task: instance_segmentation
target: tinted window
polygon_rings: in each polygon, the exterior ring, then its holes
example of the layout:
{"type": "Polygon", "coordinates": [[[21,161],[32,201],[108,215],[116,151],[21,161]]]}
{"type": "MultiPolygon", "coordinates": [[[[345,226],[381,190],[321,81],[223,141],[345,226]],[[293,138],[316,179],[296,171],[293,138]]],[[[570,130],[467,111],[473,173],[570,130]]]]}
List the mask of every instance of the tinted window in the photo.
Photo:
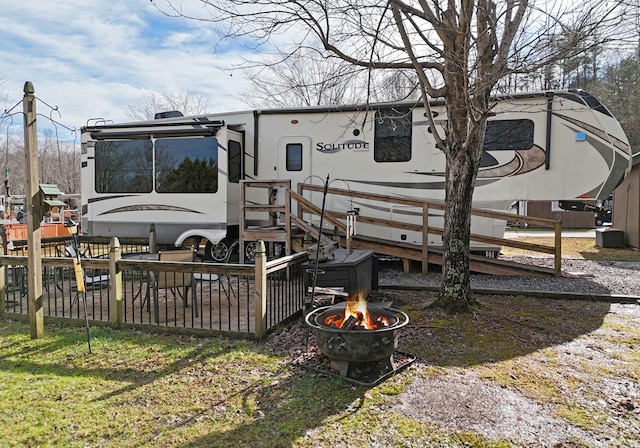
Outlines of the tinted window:
{"type": "Polygon", "coordinates": [[[533,121],[526,119],[521,120],[494,120],[488,121],[485,135],[484,146],[484,151],[507,150],[525,150],[530,149],[533,145],[534,129],[534,125],[533,121]]]}
{"type": "Polygon", "coordinates": [[[217,139],[213,137],[175,138],[159,139],[155,141],[155,188],[158,193],[212,193],[218,190],[218,164],[217,139]]]}
{"type": "Polygon", "coordinates": [[[128,141],[97,141],[95,147],[95,188],[97,193],[147,193],[152,191],[153,182],[152,159],[152,144],[150,140],[130,140],[128,141]]]}
{"type": "Polygon", "coordinates": [[[411,139],[412,133],[411,110],[407,109],[398,110],[394,109],[380,110],[376,113],[375,127],[374,160],[378,162],[404,162],[411,160],[411,139]]]}
{"type": "Polygon", "coordinates": [[[302,171],[302,144],[294,143],[296,144],[286,144],[286,171],[302,171]]]}

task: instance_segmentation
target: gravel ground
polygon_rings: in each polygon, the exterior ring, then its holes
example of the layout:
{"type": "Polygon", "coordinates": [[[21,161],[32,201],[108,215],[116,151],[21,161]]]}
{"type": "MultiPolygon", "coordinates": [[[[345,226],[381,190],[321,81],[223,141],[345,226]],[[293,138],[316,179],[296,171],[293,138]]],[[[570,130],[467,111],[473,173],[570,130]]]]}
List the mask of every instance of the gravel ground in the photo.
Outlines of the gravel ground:
{"type": "MultiPolygon", "coordinates": [[[[403,391],[383,403],[358,411],[372,413],[372,421],[380,417],[375,410],[400,414],[418,426],[434,424],[442,434],[469,434],[486,438],[487,442],[432,445],[416,436],[402,446],[506,446],[522,448],[640,448],[640,395],[638,361],[640,303],[606,303],[599,301],[538,300],[521,293],[517,296],[476,294],[483,305],[473,316],[449,316],[441,310],[426,306],[436,295],[437,291],[403,290],[390,287],[373,292],[370,297],[411,312],[412,320],[401,332],[398,350],[415,356],[415,362],[401,373],[403,386],[403,391]]],[[[566,264],[590,273],[590,277],[537,279],[488,276],[473,276],[474,287],[501,289],[579,292],[604,294],[614,290],[620,294],[638,293],[640,263],[601,263],[580,260],[566,264]]],[[[282,331],[269,336],[268,342],[276,354],[287,355],[290,363],[330,372],[329,361],[320,354],[314,336],[299,319],[282,331]]],[[[396,265],[382,264],[379,278],[381,285],[426,286],[438,288],[439,274],[403,274],[396,265]]],[[[391,431],[396,441],[404,435],[391,424],[378,429],[370,428],[371,440],[382,441],[391,431]]],[[[339,447],[386,446],[384,442],[353,445],[347,442],[330,445],[339,447]]],[[[354,372],[354,378],[369,381],[361,376],[362,368],[354,372]]]]}
{"type": "MultiPolygon", "coordinates": [[[[384,287],[370,296],[382,302],[390,300],[397,309],[413,309],[411,324],[401,331],[399,350],[415,355],[415,362],[408,368],[403,391],[377,408],[399,414],[418,424],[435,424],[441,432],[474,434],[498,445],[522,448],[605,448],[640,447],[640,390],[638,386],[637,323],[640,318],[640,262],[598,261],[578,259],[563,259],[563,278],[539,278],[472,275],[472,288],[479,290],[523,291],[522,298],[482,291],[476,293],[484,308],[473,315],[473,326],[465,326],[469,318],[445,316],[442,311],[424,305],[435,299],[441,280],[440,273],[403,273],[399,262],[379,262],[379,285],[384,287]],[[527,295],[529,291],[581,294],[597,296],[633,296],[635,300],[606,304],[601,299],[584,301],[538,300],[527,295]],[[405,290],[401,287],[428,287],[434,291],[405,290]],[[491,342],[482,342],[496,335],[502,335],[491,342]],[[460,325],[442,323],[452,319],[460,325]],[[579,311],[581,319],[572,319],[579,311]]],[[[309,332],[299,320],[284,331],[269,338],[275,353],[288,354],[291,363],[329,371],[328,360],[319,354],[314,335],[307,339],[309,332]]],[[[518,261],[550,266],[552,259],[522,257],[518,261]]],[[[412,438],[405,446],[430,446],[412,438]]],[[[440,444],[436,446],[486,446],[481,444],[440,444]]],[[[394,428],[384,427],[385,434],[394,428]]],[[[360,379],[360,370],[354,376],[360,379]]]]}
{"type": "MultiPolygon", "coordinates": [[[[471,275],[471,284],[473,289],[556,292],[578,294],[633,296],[640,296],[640,262],[606,261],[598,261],[579,259],[563,259],[562,264],[563,278],[544,278],[505,276],[471,275]]],[[[403,273],[397,264],[384,262],[379,264],[379,286],[415,286],[436,288],[440,286],[441,280],[441,273],[403,273]]],[[[515,257],[501,257],[501,259],[517,261],[549,267],[553,267],[553,260],[549,258],[515,257]]]]}

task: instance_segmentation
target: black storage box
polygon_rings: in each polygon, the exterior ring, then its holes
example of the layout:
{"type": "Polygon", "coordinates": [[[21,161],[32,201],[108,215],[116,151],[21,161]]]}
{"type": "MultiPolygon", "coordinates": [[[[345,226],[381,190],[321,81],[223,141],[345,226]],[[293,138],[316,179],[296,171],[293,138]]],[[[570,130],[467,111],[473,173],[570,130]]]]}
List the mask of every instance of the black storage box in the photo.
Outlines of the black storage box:
{"type": "Polygon", "coordinates": [[[624,231],[618,229],[610,228],[597,228],[596,231],[596,246],[603,248],[624,248],[626,247],[624,231]]]}
{"type": "MultiPolygon", "coordinates": [[[[378,273],[374,271],[374,251],[370,250],[354,250],[351,252],[345,249],[339,248],[334,251],[332,256],[324,262],[318,263],[318,273],[316,282],[316,286],[325,287],[343,287],[345,292],[351,297],[360,292],[367,298],[372,289],[373,284],[377,285],[377,278],[373,282],[372,277],[378,273]]],[[[315,267],[315,260],[311,259],[303,264],[305,291],[313,285],[313,271],[315,267]]]]}

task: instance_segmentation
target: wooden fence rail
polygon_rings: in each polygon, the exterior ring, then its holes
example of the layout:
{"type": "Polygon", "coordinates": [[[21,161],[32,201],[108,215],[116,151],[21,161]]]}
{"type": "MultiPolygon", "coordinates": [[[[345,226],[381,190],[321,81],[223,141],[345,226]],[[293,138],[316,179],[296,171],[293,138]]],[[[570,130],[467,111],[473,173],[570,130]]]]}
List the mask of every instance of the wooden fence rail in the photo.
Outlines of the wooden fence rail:
{"type": "MultiPolygon", "coordinates": [[[[192,262],[170,262],[151,260],[153,254],[146,259],[124,258],[117,238],[112,237],[107,258],[82,258],[81,265],[85,272],[86,288],[86,299],[90,301],[91,323],[99,325],[107,325],[114,328],[148,326],[155,329],[160,324],[165,331],[193,333],[229,333],[245,337],[263,338],[271,328],[301,311],[304,303],[304,287],[302,283],[301,265],[309,258],[304,252],[268,262],[263,242],[259,243],[254,264],[231,264],[192,262]],[[174,301],[165,300],[165,309],[172,311],[175,322],[160,320],[146,303],[152,299],[148,292],[149,278],[145,273],[161,272],[165,275],[184,276],[216,281],[217,291],[200,285],[199,296],[195,295],[196,283],[190,283],[197,300],[189,305],[191,313],[187,313],[187,309],[174,304],[180,297],[187,307],[187,296],[174,295],[174,301]],[[208,320],[215,318],[210,309],[215,306],[219,318],[236,319],[214,327],[208,320]],[[270,284],[287,282],[287,288],[272,288],[270,284]],[[94,285],[89,283],[91,279],[98,279],[94,285]],[[178,325],[178,314],[182,320],[178,325]],[[134,309],[139,317],[135,319],[134,309]]],[[[77,305],[78,295],[72,275],[73,259],[60,257],[42,257],[42,270],[44,289],[42,299],[46,319],[62,319],[83,324],[77,305]]],[[[26,287],[28,256],[5,255],[0,257],[0,316],[21,319],[27,317],[30,304],[27,299],[26,287]]]]}
{"type": "MultiPolygon", "coordinates": [[[[422,211],[422,224],[412,224],[390,219],[384,219],[359,215],[357,219],[363,223],[411,231],[422,232],[422,269],[424,273],[428,271],[429,248],[427,234],[442,235],[444,229],[435,227],[429,224],[428,219],[430,209],[444,211],[443,202],[402,198],[384,195],[330,187],[327,190],[327,194],[331,194],[397,205],[412,206],[422,211]]],[[[561,273],[562,250],[561,225],[560,221],[550,219],[531,217],[503,212],[473,208],[472,215],[481,217],[508,221],[517,218],[519,222],[554,229],[554,245],[550,246],[532,243],[519,242],[514,240],[475,234],[470,235],[470,241],[498,246],[506,246],[536,252],[554,255],[554,268],[555,276],[560,277],[561,273]]],[[[320,192],[325,191],[323,186],[307,184],[299,184],[297,195],[292,194],[292,199],[302,198],[305,191],[320,192]]],[[[330,210],[325,210],[325,218],[334,222],[346,219],[346,213],[330,210]]],[[[306,206],[304,201],[299,201],[298,217],[303,213],[318,214],[318,211],[306,206]]]]}

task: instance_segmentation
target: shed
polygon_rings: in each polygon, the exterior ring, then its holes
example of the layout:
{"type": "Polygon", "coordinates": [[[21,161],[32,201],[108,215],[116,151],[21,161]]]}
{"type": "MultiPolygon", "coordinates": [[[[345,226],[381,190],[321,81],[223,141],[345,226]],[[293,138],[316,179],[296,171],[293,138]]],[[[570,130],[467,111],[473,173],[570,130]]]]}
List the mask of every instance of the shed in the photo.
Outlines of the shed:
{"type": "Polygon", "coordinates": [[[534,217],[557,220],[561,221],[562,229],[575,229],[594,228],[594,212],[564,210],[557,207],[557,201],[527,201],[527,205],[526,212],[527,216],[534,217]]]}
{"type": "Polygon", "coordinates": [[[629,175],[614,191],[614,196],[613,219],[612,224],[614,228],[624,231],[627,245],[637,249],[640,248],[640,152],[634,154],[632,162],[632,168],[629,175]]]}

